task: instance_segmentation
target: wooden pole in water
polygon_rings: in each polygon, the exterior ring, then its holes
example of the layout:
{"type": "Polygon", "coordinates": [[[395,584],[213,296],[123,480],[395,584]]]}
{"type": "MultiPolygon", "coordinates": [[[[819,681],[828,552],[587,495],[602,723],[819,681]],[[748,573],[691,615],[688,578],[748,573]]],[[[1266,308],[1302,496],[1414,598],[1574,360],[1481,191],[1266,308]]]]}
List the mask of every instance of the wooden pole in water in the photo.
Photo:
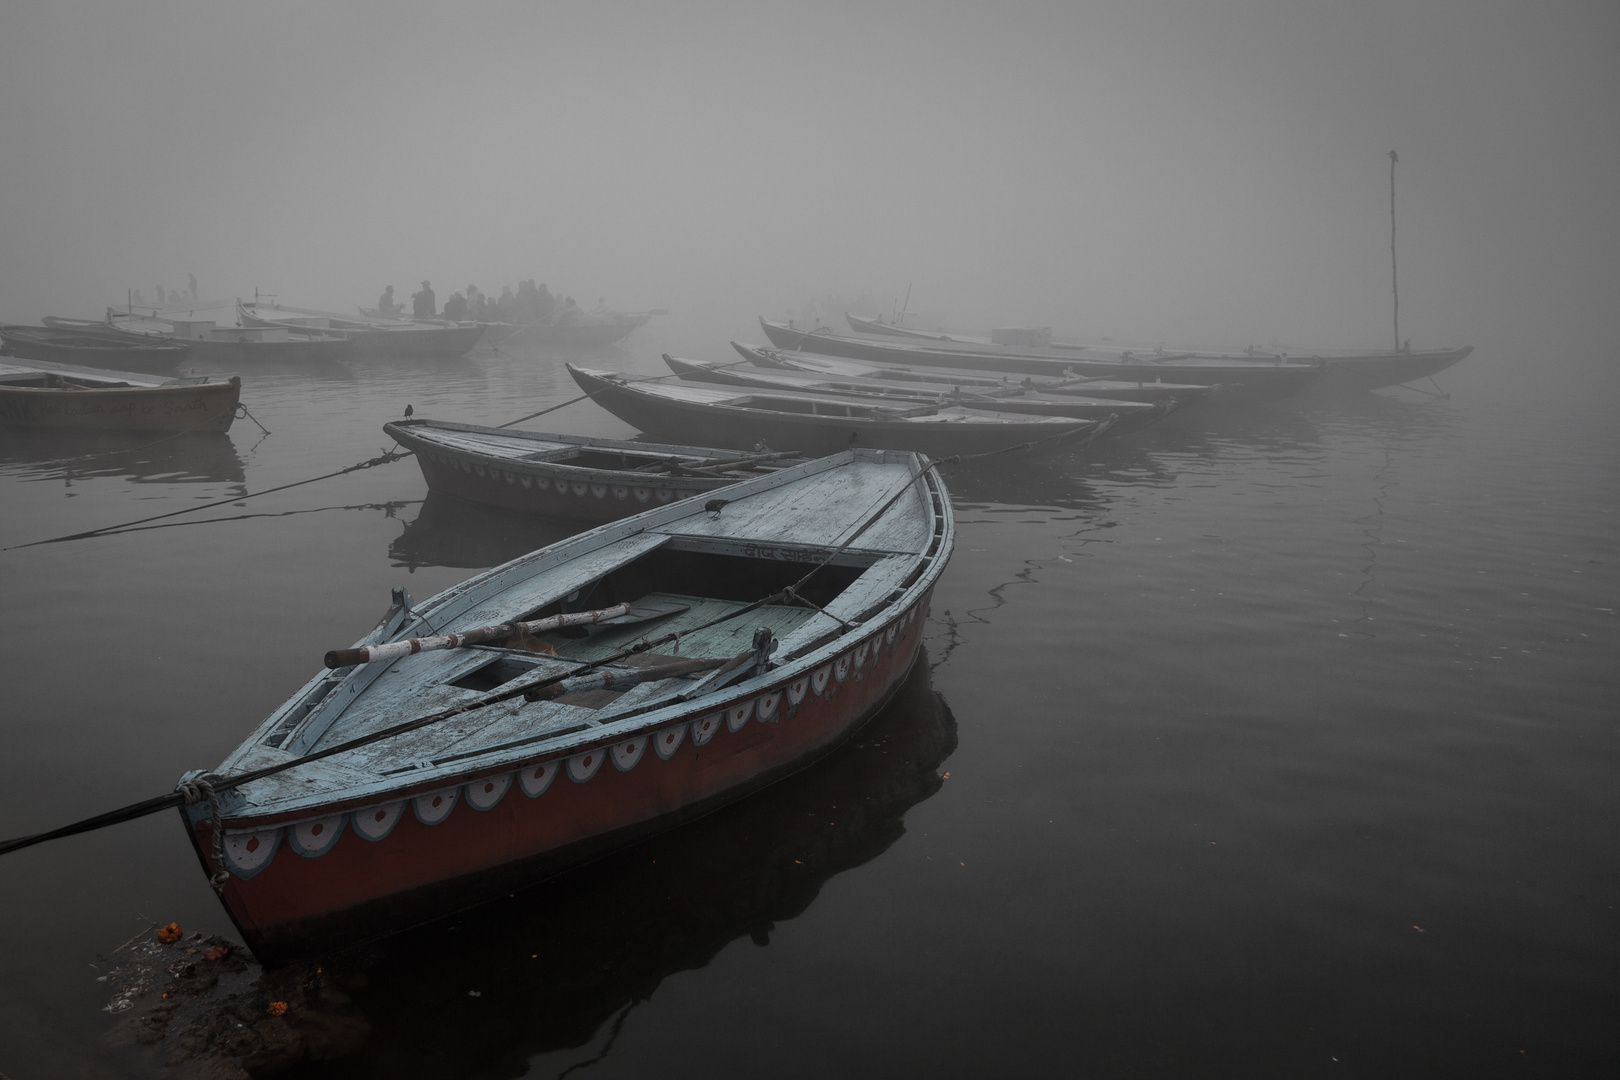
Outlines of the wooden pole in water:
{"type": "Polygon", "coordinates": [[[1391,150],[1388,155],[1391,161],[1390,170],[1391,237],[1392,290],[1394,305],[1393,327],[1394,331],[1394,351],[1399,353],[1401,349],[1399,327],[1399,310],[1398,281],[1396,265],[1395,226],[1395,166],[1398,160],[1397,151],[1391,150]]]}

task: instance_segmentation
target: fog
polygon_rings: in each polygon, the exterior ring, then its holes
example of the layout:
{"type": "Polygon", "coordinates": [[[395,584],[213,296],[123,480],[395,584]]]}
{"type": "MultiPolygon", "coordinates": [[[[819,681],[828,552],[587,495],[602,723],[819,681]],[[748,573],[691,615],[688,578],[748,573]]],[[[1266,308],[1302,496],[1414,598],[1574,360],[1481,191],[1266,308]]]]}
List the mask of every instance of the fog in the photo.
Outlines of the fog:
{"type": "Polygon", "coordinates": [[[888,308],[903,297],[964,327],[1030,322],[1089,337],[1195,343],[1377,348],[1390,340],[1388,150],[1397,149],[1402,333],[1419,347],[1476,343],[1481,362],[1613,357],[1620,243],[1620,8],[1602,0],[1531,5],[1457,0],[995,4],[434,4],[5,3],[0,16],[0,318],[96,313],[134,288],[181,287],[195,273],[204,299],[270,291],[293,303],[349,310],[393,284],[403,298],[428,277],[441,298],[473,281],[487,292],[532,276],[589,304],[672,310],[646,332],[698,352],[714,332],[835,295],[888,308]]]}

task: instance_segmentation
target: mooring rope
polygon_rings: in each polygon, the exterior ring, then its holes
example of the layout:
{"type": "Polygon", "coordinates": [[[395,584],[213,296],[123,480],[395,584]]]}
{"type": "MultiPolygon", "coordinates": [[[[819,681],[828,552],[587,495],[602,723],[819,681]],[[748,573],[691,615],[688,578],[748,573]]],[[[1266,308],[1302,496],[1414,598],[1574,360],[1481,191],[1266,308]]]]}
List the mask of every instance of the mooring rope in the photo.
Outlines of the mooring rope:
{"type": "Polygon", "coordinates": [[[8,551],[93,537],[205,509],[232,504],[389,463],[411,455],[409,451],[402,453],[388,452],[333,472],[251,493],[231,497],[119,524],[7,547],[1,550],[8,551]]]}
{"type": "Polygon", "coordinates": [[[210,804],[212,819],[212,847],[216,871],[210,878],[210,884],[218,894],[231,877],[225,866],[222,815],[220,802],[212,783],[201,777],[190,781],[182,781],[176,789],[188,805],[193,805],[206,799],[210,804]]]}

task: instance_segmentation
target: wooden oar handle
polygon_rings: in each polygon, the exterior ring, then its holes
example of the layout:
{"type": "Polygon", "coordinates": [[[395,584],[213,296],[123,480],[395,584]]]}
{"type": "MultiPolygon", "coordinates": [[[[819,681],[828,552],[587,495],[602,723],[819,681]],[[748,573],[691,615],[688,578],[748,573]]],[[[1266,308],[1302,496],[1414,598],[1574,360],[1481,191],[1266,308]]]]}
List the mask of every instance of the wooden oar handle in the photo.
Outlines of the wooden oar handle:
{"type": "Polygon", "coordinates": [[[389,661],[422,652],[459,648],[512,636],[520,633],[537,634],[565,627],[594,624],[629,614],[632,609],[630,603],[622,603],[605,609],[561,614],[527,622],[506,623],[476,628],[459,633],[408,639],[374,646],[328,651],[324,658],[325,667],[331,669],[352,665],[389,661]]]}

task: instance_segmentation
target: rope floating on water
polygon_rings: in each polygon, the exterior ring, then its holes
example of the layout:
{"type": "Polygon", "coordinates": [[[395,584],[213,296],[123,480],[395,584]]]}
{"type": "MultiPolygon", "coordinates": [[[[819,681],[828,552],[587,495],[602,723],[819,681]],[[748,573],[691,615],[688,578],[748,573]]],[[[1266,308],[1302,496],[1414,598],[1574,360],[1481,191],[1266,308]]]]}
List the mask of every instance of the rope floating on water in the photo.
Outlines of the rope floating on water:
{"type": "MultiPolygon", "coordinates": [[[[0,551],[9,551],[112,534],[141,525],[216,507],[238,503],[250,499],[294,488],[414,456],[414,451],[404,450],[399,452],[391,451],[333,472],[251,493],[188,507],[179,510],[94,529],[6,547],[0,551]]],[[[499,426],[508,427],[586,399],[590,395],[584,395],[499,426]]],[[[241,410],[246,413],[245,406],[238,405],[241,410]]]]}
{"type": "Polygon", "coordinates": [[[7,551],[88,538],[186,514],[200,510],[238,503],[251,499],[389,463],[411,456],[410,451],[399,453],[390,452],[327,474],[274,487],[260,491],[232,497],[110,526],[12,546],[0,550],[7,551]]]}

